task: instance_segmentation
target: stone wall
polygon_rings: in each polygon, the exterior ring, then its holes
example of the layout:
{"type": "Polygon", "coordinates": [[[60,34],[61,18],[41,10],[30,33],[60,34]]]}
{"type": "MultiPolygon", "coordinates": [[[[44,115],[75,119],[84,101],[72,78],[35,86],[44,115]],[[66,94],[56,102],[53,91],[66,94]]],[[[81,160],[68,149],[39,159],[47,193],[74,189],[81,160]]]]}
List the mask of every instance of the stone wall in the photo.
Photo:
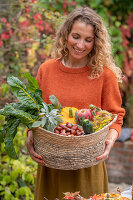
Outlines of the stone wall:
{"type": "Polygon", "coordinates": [[[133,141],[129,140],[128,141],[122,142],[116,142],[113,148],[112,149],[108,159],[106,160],[108,175],[110,183],[111,182],[118,183],[122,183],[132,184],[133,182],[133,141]]]}

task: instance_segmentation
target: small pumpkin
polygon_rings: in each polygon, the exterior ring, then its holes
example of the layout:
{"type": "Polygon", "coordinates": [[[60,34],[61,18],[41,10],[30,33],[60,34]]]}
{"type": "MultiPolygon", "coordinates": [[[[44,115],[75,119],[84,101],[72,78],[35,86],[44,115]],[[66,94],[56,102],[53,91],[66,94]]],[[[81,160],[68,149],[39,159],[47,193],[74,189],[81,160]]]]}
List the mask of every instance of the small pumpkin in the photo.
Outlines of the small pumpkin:
{"type": "Polygon", "coordinates": [[[75,113],[79,110],[77,108],[73,107],[63,107],[61,113],[59,114],[61,114],[60,118],[63,120],[62,124],[67,124],[65,123],[69,122],[73,124],[76,124],[75,117],[75,113]]]}

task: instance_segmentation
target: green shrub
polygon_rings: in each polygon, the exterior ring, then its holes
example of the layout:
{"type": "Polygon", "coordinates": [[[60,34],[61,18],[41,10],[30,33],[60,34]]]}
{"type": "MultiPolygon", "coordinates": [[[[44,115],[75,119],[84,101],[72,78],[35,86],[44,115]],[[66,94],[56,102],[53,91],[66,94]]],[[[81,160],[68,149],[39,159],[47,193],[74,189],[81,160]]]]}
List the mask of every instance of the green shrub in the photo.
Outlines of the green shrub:
{"type": "Polygon", "coordinates": [[[0,148],[1,153],[0,158],[0,185],[0,199],[7,200],[21,200],[19,199],[28,200],[34,200],[35,179],[36,177],[37,165],[30,157],[27,152],[26,145],[25,147],[26,135],[26,129],[20,126],[18,129],[17,138],[14,139],[14,143],[15,147],[16,150],[19,155],[19,159],[18,160],[14,160],[8,157],[5,153],[4,148],[4,144],[1,145],[0,148]]]}

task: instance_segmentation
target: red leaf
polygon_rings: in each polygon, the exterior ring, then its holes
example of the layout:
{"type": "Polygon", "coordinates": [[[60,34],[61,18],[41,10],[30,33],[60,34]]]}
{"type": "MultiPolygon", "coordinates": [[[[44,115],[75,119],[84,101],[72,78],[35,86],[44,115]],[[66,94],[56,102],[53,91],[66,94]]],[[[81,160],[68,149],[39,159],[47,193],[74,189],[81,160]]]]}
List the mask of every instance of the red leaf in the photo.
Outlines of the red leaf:
{"type": "Polygon", "coordinates": [[[3,44],[3,41],[0,40],[0,48],[3,44]]]}
{"type": "Polygon", "coordinates": [[[127,47],[129,43],[129,42],[125,37],[124,40],[122,44],[124,47],[127,47]]]}
{"type": "Polygon", "coordinates": [[[5,33],[1,34],[1,39],[5,40],[9,39],[9,35],[8,32],[3,32],[5,33]]]}
{"type": "Polygon", "coordinates": [[[25,11],[25,13],[29,13],[30,12],[30,8],[27,8],[25,11]]]}
{"type": "Polygon", "coordinates": [[[1,22],[6,23],[7,23],[7,22],[6,18],[2,17],[4,18],[1,18],[1,22]]]}
{"type": "Polygon", "coordinates": [[[71,2],[72,6],[76,6],[78,4],[74,1],[71,2]]]}
{"type": "Polygon", "coordinates": [[[21,22],[21,24],[24,28],[27,27],[27,20],[23,20],[25,21],[21,22]]]}
{"type": "Polygon", "coordinates": [[[44,21],[40,20],[36,23],[42,25],[44,23],[42,22],[44,21]]]}
{"type": "Polygon", "coordinates": [[[121,26],[121,29],[123,36],[126,36],[130,38],[131,36],[130,27],[128,26],[123,26],[125,25],[121,26]]]}
{"type": "Polygon", "coordinates": [[[12,35],[12,30],[9,30],[9,33],[11,37],[12,35]]]}
{"type": "Polygon", "coordinates": [[[39,13],[36,14],[32,17],[37,20],[41,20],[41,14],[39,13]]]}
{"type": "Polygon", "coordinates": [[[6,25],[6,26],[9,30],[11,27],[10,23],[7,22],[6,25]]]}
{"type": "Polygon", "coordinates": [[[44,29],[43,25],[42,27],[41,25],[39,28],[40,31],[43,31],[44,29]]]}
{"type": "Polygon", "coordinates": [[[132,28],[133,28],[133,14],[130,14],[127,20],[127,24],[132,28]]]}

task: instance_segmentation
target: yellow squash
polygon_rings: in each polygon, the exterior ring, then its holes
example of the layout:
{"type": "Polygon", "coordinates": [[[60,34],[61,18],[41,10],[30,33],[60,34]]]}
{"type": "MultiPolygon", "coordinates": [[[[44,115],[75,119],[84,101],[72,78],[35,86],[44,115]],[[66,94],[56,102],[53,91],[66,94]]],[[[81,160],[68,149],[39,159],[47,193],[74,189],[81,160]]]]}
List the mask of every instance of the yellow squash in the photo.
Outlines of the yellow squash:
{"type": "Polygon", "coordinates": [[[75,117],[75,113],[79,110],[77,108],[73,107],[64,107],[61,112],[60,114],[63,116],[59,117],[63,120],[62,124],[67,124],[65,123],[69,122],[73,124],[76,124],[75,117]]]}

